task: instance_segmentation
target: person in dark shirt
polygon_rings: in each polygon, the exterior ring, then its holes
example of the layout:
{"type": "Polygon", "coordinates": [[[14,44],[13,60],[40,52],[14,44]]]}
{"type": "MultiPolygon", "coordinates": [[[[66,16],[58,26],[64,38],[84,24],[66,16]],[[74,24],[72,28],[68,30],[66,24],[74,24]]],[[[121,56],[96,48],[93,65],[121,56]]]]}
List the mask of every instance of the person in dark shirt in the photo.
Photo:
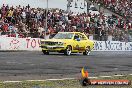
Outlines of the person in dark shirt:
{"type": "Polygon", "coordinates": [[[45,37],[45,32],[44,30],[40,36],[41,39],[44,39],[45,37]]]}

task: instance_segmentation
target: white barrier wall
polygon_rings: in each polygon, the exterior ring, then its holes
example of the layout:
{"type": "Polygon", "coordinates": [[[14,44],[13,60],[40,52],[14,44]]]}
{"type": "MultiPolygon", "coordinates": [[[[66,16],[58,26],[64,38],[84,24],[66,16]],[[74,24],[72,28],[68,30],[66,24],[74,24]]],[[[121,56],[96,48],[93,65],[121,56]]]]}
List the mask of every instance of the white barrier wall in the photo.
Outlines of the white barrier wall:
{"type": "MultiPolygon", "coordinates": [[[[40,46],[40,39],[38,38],[10,38],[0,37],[0,50],[25,50],[34,51],[38,51],[42,49],[38,46],[40,46]]],[[[127,42],[112,41],[95,41],[94,51],[132,51],[132,42],[129,42],[125,43],[127,42]]]]}
{"type": "Polygon", "coordinates": [[[97,41],[95,42],[94,51],[132,51],[132,42],[127,42],[113,41],[97,41]]]}
{"type": "Polygon", "coordinates": [[[40,50],[40,46],[39,48],[40,43],[40,39],[36,38],[8,38],[0,37],[0,50],[29,50],[33,51],[33,50],[37,51],[35,50],[40,50]]]}

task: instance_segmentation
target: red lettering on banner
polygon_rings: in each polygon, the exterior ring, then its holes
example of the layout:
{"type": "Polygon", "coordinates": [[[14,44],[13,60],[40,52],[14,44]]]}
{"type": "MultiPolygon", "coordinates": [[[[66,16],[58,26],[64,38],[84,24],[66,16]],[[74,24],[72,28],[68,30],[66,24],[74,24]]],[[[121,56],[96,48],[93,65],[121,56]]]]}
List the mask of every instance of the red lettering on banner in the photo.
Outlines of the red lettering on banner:
{"type": "Polygon", "coordinates": [[[15,49],[16,51],[19,47],[20,46],[19,42],[20,44],[19,40],[15,39],[13,39],[12,41],[11,39],[10,45],[10,49],[15,49]]]}
{"type": "Polygon", "coordinates": [[[27,43],[27,48],[29,48],[29,43],[30,39],[26,39],[27,43]]]}
{"type": "Polygon", "coordinates": [[[40,40],[38,39],[26,39],[26,44],[27,42],[26,46],[27,44],[26,48],[31,48],[29,47],[33,48],[37,47],[38,45],[38,48],[40,44],[40,40]]]}
{"type": "Polygon", "coordinates": [[[36,47],[36,40],[34,38],[31,43],[31,47],[34,48],[36,47]]]}
{"type": "Polygon", "coordinates": [[[38,39],[38,43],[40,47],[40,39],[38,39]]]}

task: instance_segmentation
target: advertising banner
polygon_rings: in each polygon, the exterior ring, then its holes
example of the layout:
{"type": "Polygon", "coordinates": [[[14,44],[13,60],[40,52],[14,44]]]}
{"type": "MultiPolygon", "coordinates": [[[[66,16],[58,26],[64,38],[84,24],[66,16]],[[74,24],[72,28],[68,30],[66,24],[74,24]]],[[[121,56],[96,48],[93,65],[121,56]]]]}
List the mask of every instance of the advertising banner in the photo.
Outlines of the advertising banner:
{"type": "Polygon", "coordinates": [[[127,42],[113,41],[96,41],[94,47],[94,51],[132,51],[132,42],[127,42]]]}
{"type": "MultiPolygon", "coordinates": [[[[0,37],[0,50],[25,50],[34,51],[38,51],[42,49],[38,46],[40,46],[40,39],[38,38],[14,38],[0,37]]],[[[95,41],[95,43],[93,51],[132,51],[132,42],[128,42],[112,41],[95,41]]]]}
{"type": "Polygon", "coordinates": [[[40,43],[40,39],[38,38],[0,38],[0,50],[40,50],[40,46],[39,48],[40,43]]]}

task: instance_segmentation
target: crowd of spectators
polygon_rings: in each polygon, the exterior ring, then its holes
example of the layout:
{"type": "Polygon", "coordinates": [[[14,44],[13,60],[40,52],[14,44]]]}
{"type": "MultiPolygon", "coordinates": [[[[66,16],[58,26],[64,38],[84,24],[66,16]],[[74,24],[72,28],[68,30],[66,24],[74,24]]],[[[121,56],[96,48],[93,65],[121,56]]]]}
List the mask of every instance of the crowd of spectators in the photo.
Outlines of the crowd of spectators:
{"type": "Polygon", "coordinates": [[[49,39],[49,37],[53,37],[56,33],[61,31],[66,32],[72,32],[76,31],[83,32],[87,35],[95,35],[94,38],[94,39],[99,40],[107,40],[108,35],[116,36],[117,39],[113,38],[116,40],[120,40],[120,41],[124,40],[125,37],[122,37],[127,33],[120,30],[120,27],[125,28],[123,29],[127,30],[132,28],[131,23],[127,23],[127,21],[125,21],[115,16],[107,16],[102,13],[99,15],[91,15],[88,13],[75,14],[71,12],[72,13],[67,13],[63,10],[59,9],[48,9],[48,12],[46,13],[46,10],[41,8],[31,8],[30,5],[25,6],[27,7],[22,6],[10,7],[8,5],[4,5],[3,3],[3,5],[0,9],[0,35],[5,35],[17,37],[31,37],[36,38],[41,37],[39,38],[44,38],[45,32],[46,30],[46,35],[49,39]],[[47,14],[47,30],[46,27],[46,16],[47,14]]]}
{"type": "Polygon", "coordinates": [[[92,1],[99,4],[99,2],[101,6],[103,6],[108,7],[106,8],[121,16],[128,20],[130,20],[131,19],[132,21],[132,1],[130,0],[90,0],[92,1]]]}

